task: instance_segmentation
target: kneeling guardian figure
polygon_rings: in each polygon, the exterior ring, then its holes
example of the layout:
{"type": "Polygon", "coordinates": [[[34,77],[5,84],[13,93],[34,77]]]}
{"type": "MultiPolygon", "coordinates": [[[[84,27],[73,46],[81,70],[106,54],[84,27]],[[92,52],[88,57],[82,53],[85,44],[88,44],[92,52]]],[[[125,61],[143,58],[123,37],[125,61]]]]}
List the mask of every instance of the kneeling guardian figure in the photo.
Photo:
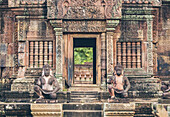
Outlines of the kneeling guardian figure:
{"type": "Polygon", "coordinates": [[[36,83],[36,85],[34,87],[35,92],[36,92],[39,97],[37,100],[46,99],[56,99],[56,94],[60,89],[59,84],[56,78],[53,76],[51,67],[47,64],[43,66],[42,76],[40,77],[36,83]]]}

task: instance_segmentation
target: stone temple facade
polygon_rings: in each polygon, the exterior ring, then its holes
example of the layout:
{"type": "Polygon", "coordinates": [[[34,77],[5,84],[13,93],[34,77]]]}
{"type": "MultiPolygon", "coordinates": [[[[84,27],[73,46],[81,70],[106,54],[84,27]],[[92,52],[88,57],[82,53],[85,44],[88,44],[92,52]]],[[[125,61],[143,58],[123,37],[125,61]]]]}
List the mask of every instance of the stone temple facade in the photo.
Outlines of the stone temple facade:
{"type": "Polygon", "coordinates": [[[35,76],[35,77],[40,75],[42,66],[47,63],[53,67],[55,75],[61,82],[63,89],[65,81],[68,86],[74,86],[74,62],[73,49],[75,48],[74,41],[76,38],[80,39],[78,42],[81,42],[81,39],[88,40],[84,42],[87,44],[92,43],[91,46],[95,47],[95,53],[93,69],[94,73],[93,84],[95,84],[101,89],[105,89],[107,77],[113,73],[113,68],[117,63],[121,63],[125,69],[125,75],[131,80],[132,86],[132,90],[138,90],[143,89],[149,90],[151,85],[156,91],[159,90],[157,86],[158,82],[158,77],[165,79],[169,78],[170,71],[169,70],[169,53],[170,49],[168,45],[169,43],[169,28],[170,24],[169,20],[170,16],[169,9],[169,0],[164,0],[160,1],[154,0],[148,0],[141,1],[136,0],[132,1],[110,0],[35,0],[1,0],[0,3],[0,56],[0,75],[2,82],[11,82],[11,79],[21,78],[35,76]]]}
{"type": "Polygon", "coordinates": [[[159,81],[157,78],[165,79],[169,78],[169,43],[169,27],[170,23],[169,20],[170,16],[169,9],[169,0],[164,0],[160,1],[154,0],[145,0],[141,1],[135,0],[133,1],[117,0],[42,0],[1,0],[0,3],[0,55],[0,75],[2,82],[11,82],[11,79],[22,78],[27,77],[31,78],[40,76],[42,66],[47,63],[53,67],[55,75],[60,81],[64,89],[65,81],[68,86],[74,86],[74,61],[73,51],[75,47],[74,40],[79,39],[78,43],[81,43],[81,39],[84,39],[85,46],[91,46],[95,48],[95,53],[93,68],[93,84],[97,85],[99,88],[105,90],[107,84],[106,81],[108,76],[112,75],[114,66],[118,63],[121,63],[125,69],[125,74],[130,80],[132,84],[131,90],[144,90],[155,89],[155,91],[159,90],[157,85],[159,81]]]}
{"type": "MultiPolygon", "coordinates": [[[[161,94],[160,89],[161,81],[166,81],[170,80],[170,25],[170,0],[0,0],[0,75],[1,93],[0,98],[4,101],[10,101],[15,98],[19,99],[23,99],[29,98],[29,101],[37,97],[34,95],[33,88],[34,83],[41,74],[43,65],[48,63],[53,69],[53,71],[62,88],[61,92],[58,95],[62,101],[71,100],[72,91],[82,90],[93,91],[91,90],[98,91],[98,99],[100,100],[108,98],[107,85],[107,80],[109,76],[111,76],[114,70],[114,66],[120,63],[124,68],[124,73],[128,78],[130,80],[131,86],[129,93],[129,98],[158,98],[161,94]],[[93,47],[93,75],[91,84],[76,83],[76,79],[74,63],[74,47],[93,47]]],[[[77,80],[88,79],[87,76],[81,77],[77,80]]]]}

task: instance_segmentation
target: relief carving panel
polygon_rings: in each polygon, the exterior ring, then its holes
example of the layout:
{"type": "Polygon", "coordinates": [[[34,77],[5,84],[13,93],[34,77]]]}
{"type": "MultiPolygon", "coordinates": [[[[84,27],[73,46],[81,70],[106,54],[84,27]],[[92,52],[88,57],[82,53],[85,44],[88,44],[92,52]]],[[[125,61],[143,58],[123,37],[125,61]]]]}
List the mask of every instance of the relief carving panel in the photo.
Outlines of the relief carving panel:
{"type": "Polygon", "coordinates": [[[103,21],[63,21],[63,32],[103,32],[106,30],[105,26],[106,28],[106,23],[103,21]]]}
{"type": "Polygon", "coordinates": [[[64,0],[66,1],[60,0],[52,0],[47,2],[48,10],[48,18],[53,19],[53,18],[66,19],[102,19],[109,18],[107,19],[116,18],[114,17],[119,18],[121,17],[121,7],[122,5],[121,0],[102,0],[104,1],[98,0],[64,0]]]}

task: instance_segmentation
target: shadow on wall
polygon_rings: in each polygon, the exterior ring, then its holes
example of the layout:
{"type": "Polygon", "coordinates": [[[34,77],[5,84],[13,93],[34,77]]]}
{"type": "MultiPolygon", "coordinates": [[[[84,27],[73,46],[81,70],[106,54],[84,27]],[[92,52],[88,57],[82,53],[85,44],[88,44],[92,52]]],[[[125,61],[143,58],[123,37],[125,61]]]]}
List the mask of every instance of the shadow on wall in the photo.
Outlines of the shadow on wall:
{"type": "Polygon", "coordinates": [[[170,56],[168,55],[169,56],[165,55],[158,55],[158,75],[161,76],[170,76],[170,56]]]}

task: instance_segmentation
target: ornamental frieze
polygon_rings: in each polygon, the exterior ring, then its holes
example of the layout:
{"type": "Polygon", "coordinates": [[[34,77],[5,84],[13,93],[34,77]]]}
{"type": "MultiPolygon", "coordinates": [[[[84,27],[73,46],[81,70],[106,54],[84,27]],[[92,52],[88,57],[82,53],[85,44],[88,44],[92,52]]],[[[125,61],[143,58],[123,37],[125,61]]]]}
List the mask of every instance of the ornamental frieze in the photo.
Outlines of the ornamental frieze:
{"type": "Polygon", "coordinates": [[[63,32],[104,32],[106,29],[106,25],[105,21],[63,21],[63,32]]]}
{"type": "Polygon", "coordinates": [[[47,16],[50,19],[105,19],[105,18],[109,19],[116,18],[120,18],[121,16],[121,7],[122,5],[121,0],[63,0],[51,0],[47,2],[48,11],[47,16]]]}

